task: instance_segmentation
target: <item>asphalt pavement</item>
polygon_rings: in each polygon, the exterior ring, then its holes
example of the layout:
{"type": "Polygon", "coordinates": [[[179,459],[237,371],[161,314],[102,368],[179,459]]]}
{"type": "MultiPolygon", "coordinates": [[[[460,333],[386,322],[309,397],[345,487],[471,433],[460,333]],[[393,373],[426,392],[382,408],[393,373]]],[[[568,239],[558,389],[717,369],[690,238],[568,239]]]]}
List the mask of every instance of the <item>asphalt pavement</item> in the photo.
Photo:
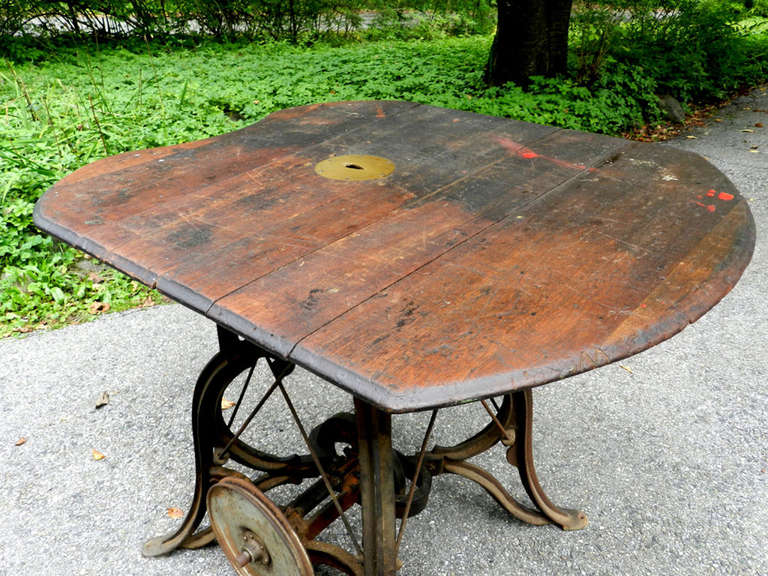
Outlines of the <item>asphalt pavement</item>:
{"type": "MultiPolygon", "coordinates": [[[[736,100],[709,120],[667,145],[701,153],[725,173],[748,200],[759,231],[753,259],[736,288],[708,314],[673,338],[628,360],[534,390],[537,471],[547,492],[557,504],[583,509],[590,519],[586,529],[568,533],[551,526],[531,527],[508,517],[482,489],[458,477],[436,477],[427,510],[410,520],[401,551],[402,575],[768,575],[768,253],[764,231],[768,229],[768,94],[764,87],[736,100]]],[[[0,341],[0,575],[228,575],[234,573],[217,546],[147,560],[139,554],[144,540],[175,527],[174,509],[187,509],[195,473],[189,417],[194,380],[217,346],[214,324],[176,304],[104,316],[87,324],[0,341]],[[108,392],[109,404],[96,409],[101,393],[108,392]]],[[[347,394],[299,369],[288,383],[308,428],[352,404],[347,394]]],[[[434,432],[439,443],[460,437],[486,423],[482,406],[473,404],[440,412],[434,432]]],[[[270,410],[259,428],[262,442],[300,446],[282,411],[270,410]]],[[[417,451],[427,414],[394,417],[395,445],[417,451]]],[[[524,493],[499,450],[478,459],[524,500],[524,493]]],[[[328,537],[345,544],[344,530],[334,524],[328,537]]]]}

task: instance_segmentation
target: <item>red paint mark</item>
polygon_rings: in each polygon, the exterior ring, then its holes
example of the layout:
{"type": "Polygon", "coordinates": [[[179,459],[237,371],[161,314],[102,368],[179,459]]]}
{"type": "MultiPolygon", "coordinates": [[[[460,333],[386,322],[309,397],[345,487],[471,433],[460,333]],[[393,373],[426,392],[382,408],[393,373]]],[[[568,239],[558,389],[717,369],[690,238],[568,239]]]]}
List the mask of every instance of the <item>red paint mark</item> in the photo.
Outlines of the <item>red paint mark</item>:
{"type": "Polygon", "coordinates": [[[706,195],[709,197],[714,197],[716,193],[716,191],[712,189],[710,189],[707,193],[706,195]]]}
{"type": "Polygon", "coordinates": [[[517,157],[528,159],[540,158],[544,160],[565,168],[578,171],[587,170],[594,173],[598,169],[592,167],[588,168],[582,164],[577,164],[539,154],[521,144],[504,137],[496,137],[497,142],[511,154],[517,157]]]}
{"type": "Polygon", "coordinates": [[[716,208],[715,205],[706,205],[700,202],[696,201],[695,203],[700,206],[707,209],[710,212],[715,212],[716,208]]]}
{"type": "Polygon", "coordinates": [[[730,201],[734,199],[734,195],[729,193],[724,192],[720,192],[718,196],[718,199],[725,201],[730,201]]]}
{"type": "Polygon", "coordinates": [[[641,306],[641,308],[646,308],[647,306],[647,304],[646,303],[642,303],[641,306]]]}
{"type": "Polygon", "coordinates": [[[524,147],[520,144],[507,138],[498,136],[496,139],[499,144],[509,152],[514,155],[519,155],[522,148],[524,147]]]}
{"type": "Polygon", "coordinates": [[[377,105],[377,109],[376,116],[378,118],[383,118],[386,116],[384,112],[382,107],[379,105],[377,105]]]}

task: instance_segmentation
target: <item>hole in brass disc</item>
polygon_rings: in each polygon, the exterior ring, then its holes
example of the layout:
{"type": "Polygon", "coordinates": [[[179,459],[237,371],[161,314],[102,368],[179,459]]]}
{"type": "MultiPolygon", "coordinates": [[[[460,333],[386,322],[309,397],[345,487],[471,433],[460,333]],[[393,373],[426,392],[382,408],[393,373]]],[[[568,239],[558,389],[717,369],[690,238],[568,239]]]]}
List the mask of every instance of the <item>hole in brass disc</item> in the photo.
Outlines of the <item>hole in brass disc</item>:
{"type": "Polygon", "coordinates": [[[395,167],[394,163],[387,159],[382,157],[367,155],[344,155],[340,156],[334,156],[315,164],[315,172],[319,175],[331,179],[350,181],[370,180],[386,177],[394,171],[395,167]]]}

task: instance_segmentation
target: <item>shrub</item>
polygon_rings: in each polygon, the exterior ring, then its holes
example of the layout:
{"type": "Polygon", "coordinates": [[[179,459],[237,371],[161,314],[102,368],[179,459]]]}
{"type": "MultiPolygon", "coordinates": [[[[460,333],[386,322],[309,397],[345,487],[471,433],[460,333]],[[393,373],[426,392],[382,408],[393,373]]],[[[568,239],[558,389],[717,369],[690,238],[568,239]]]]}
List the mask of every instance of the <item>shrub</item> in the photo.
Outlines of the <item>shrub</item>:
{"type": "Polygon", "coordinates": [[[629,65],[640,67],[655,80],[660,92],[671,94],[684,101],[721,99],[742,85],[760,82],[768,73],[768,60],[766,56],[768,37],[757,29],[748,29],[737,23],[744,6],[724,0],[632,0],[607,4],[588,0],[577,5],[572,33],[572,43],[575,48],[575,76],[590,86],[600,74],[603,64],[608,57],[629,65]]]}

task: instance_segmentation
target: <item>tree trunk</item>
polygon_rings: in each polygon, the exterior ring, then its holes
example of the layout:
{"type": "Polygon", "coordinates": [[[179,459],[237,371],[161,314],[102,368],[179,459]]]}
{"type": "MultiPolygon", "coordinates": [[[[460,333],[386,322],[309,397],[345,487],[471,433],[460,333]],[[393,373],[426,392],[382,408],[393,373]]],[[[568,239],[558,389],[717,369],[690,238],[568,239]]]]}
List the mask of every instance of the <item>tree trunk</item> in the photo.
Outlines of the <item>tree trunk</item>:
{"type": "Polygon", "coordinates": [[[493,84],[501,84],[511,81],[523,86],[527,85],[532,75],[553,76],[566,72],[568,31],[572,0],[497,0],[498,12],[497,32],[492,45],[486,72],[486,80],[493,84]]]}

